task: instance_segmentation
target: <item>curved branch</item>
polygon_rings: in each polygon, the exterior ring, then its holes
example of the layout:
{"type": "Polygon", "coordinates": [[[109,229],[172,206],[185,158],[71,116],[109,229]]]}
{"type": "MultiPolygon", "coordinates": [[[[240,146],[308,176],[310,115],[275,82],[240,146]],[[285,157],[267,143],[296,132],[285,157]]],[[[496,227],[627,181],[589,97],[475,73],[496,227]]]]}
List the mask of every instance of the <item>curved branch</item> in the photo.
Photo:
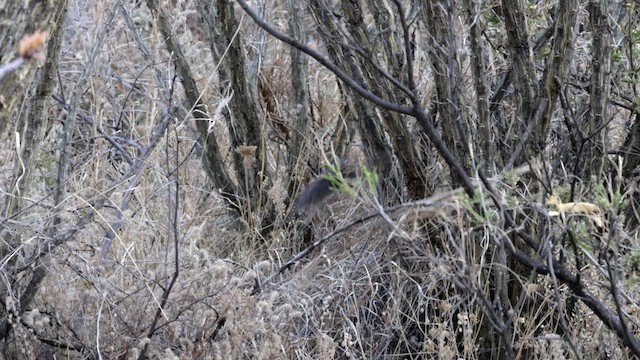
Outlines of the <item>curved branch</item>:
{"type": "Polygon", "coordinates": [[[447,146],[442,138],[438,135],[436,130],[432,123],[428,118],[426,112],[422,109],[418,103],[415,103],[416,118],[419,124],[427,134],[431,141],[450,168],[455,172],[461,185],[464,189],[466,194],[471,198],[473,198],[475,194],[475,187],[472,183],[470,178],[459,161],[447,146]]]}
{"type": "Polygon", "coordinates": [[[377,96],[363,87],[350,77],[337,66],[326,58],[319,52],[293,38],[281,33],[259,17],[244,0],[237,0],[238,3],[257,25],[279,40],[290,45],[295,47],[313,58],[332,72],[341,80],[364,98],[383,108],[408,115],[415,116],[415,112],[413,108],[388,101],[377,96]]]}
{"type": "Polygon", "coordinates": [[[348,44],[342,44],[347,48],[357,53],[358,54],[386,79],[404,93],[412,100],[415,96],[415,89],[411,89],[403,84],[397,79],[390,74],[384,69],[376,62],[372,60],[373,56],[360,47],[348,44]]]}
{"type": "Polygon", "coordinates": [[[310,56],[331,71],[361,96],[379,106],[387,109],[415,117],[420,125],[434,144],[439,153],[458,177],[465,191],[470,197],[474,196],[475,189],[468,175],[460,163],[438,134],[433,125],[427,119],[426,113],[415,96],[411,98],[414,107],[403,106],[380,98],[364,88],[347,75],[338,67],[317,51],[278,31],[272,27],[258,16],[247,4],[244,0],[236,0],[245,11],[257,24],[274,37],[296,48],[310,56]]]}
{"type": "MultiPolygon", "coordinates": [[[[415,82],[413,70],[413,52],[411,48],[411,35],[409,30],[409,26],[406,21],[402,5],[399,0],[394,0],[395,4],[398,9],[400,19],[403,32],[404,43],[405,49],[405,53],[407,65],[407,73],[409,89],[415,94],[416,87],[415,82]]],[[[411,96],[410,94],[413,103],[417,102],[415,95],[411,96]]]]}

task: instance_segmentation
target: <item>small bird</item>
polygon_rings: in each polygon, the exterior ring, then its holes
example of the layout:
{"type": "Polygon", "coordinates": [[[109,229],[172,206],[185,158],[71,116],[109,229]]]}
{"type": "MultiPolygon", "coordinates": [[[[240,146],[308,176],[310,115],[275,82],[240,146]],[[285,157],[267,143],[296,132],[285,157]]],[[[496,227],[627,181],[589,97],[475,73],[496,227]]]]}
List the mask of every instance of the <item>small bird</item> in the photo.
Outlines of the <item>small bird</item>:
{"type": "Polygon", "coordinates": [[[357,166],[347,161],[341,160],[339,168],[333,168],[323,171],[324,176],[323,176],[309,184],[299,197],[296,203],[296,213],[313,213],[333,194],[338,191],[334,182],[346,178],[354,178],[357,174],[357,166]],[[339,169],[342,176],[332,176],[333,182],[326,177],[326,175],[336,175],[332,173],[333,169],[337,170],[339,169]]]}
{"type": "Polygon", "coordinates": [[[306,212],[315,207],[323,203],[328,197],[334,193],[332,182],[325,178],[320,178],[307,186],[296,202],[296,210],[299,214],[301,212],[306,212]]]}

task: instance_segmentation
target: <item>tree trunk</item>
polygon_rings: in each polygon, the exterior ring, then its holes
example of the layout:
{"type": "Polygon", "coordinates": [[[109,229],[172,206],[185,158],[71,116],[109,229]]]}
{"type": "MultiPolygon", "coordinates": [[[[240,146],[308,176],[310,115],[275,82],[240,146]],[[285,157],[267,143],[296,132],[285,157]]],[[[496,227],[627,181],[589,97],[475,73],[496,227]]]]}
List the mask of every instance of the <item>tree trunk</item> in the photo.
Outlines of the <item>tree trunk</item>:
{"type": "MultiPolygon", "coordinates": [[[[391,174],[393,164],[392,149],[386,138],[384,129],[375,108],[368,102],[349,88],[345,88],[347,96],[346,101],[351,112],[350,119],[347,119],[347,123],[356,123],[364,145],[364,151],[368,161],[374,162],[381,179],[381,194],[385,203],[399,187],[398,179],[391,174]]],[[[368,87],[369,83],[366,79],[366,71],[362,69],[354,51],[342,45],[343,36],[334,14],[328,11],[329,5],[321,0],[309,0],[311,11],[315,19],[321,37],[332,61],[341,68],[351,77],[364,87],[368,87]]]]}
{"type": "MultiPolygon", "coordinates": [[[[516,123],[510,128],[528,130],[528,121],[534,117],[538,97],[536,92],[537,86],[533,56],[529,42],[529,35],[525,12],[525,4],[523,0],[503,0],[501,8],[505,19],[505,26],[507,34],[509,54],[511,58],[513,69],[511,73],[517,101],[515,114],[517,114],[516,123]]],[[[506,159],[515,151],[518,145],[523,145],[524,149],[515,160],[515,166],[523,163],[541,151],[533,146],[534,142],[525,134],[512,132],[506,141],[508,148],[505,154],[506,159]]]]}
{"type": "MultiPolygon", "coordinates": [[[[433,37],[434,43],[428,49],[429,55],[433,70],[434,81],[437,95],[436,102],[437,112],[441,123],[443,139],[447,146],[462,165],[466,173],[470,173],[470,151],[468,147],[468,125],[461,113],[461,105],[460,97],[462,93],[458,61],[456,57],[457,47],[455,41],[453,18],[453,10],[447,1],[425,1],[423,5],[422,12],[423,20],[433,37]]],[[[458,186],[462,183],[457,173],[452,171],[451,174],[454,187],[458,186]]]]}
{"type": "MultiPolygon", "coordinates": [[[[314,142],[310,138],[311,132],[309,109],[308,63],[308,58],[298,49],[290,47],[291,69],[291,80],[293,92],[292,97],[292,104],[294,107],[292,123],[293,133],[289,144],[288,163],[289,182],[288,187],[288,193],[291,197],[299,188],[304,177],[304,169],[302,155],[309,153],[309,146],[314,142]]],[[[306,44],[306,37],[303,25],[303,18],[305,13],[303,2],[296,0],[288,0],[287,5],[289,12],[289,34],[293,37],[306,44]]]]}
{"type": "MultiPolygon", "coordinates": [[[[57,75],[60,48],[62,40],[67,9],[67,0],[54,3],[48,2],[37,2],[32,9],[27,9],[20,2],[10,2],[8,7],[0,11],[0,17],[15,19],[16,27],[4,27],[0,32],[0,54],[2,63],[10,61],[16,56],[14,41],[20,37],[36,31],[49,31],[46,49],[46,60],[42,68],[37,68],[35,59],[27,63],[24,67],[5,77],[0,83],[0,98],[5,100],[0,109],[0,128],[3,132],[7,124],[15,122],[16,139],[20,140],[16,155],[21,161],[16,163],[11,187],[5,199],[3,214],[4,219],[14,218],[24,208],[24,200],[30,193],[35,157],[39,152],[45,131],[49,125],[49,106],[53,89],[57,75]]],[[[12,311],[14,316],[22,314],[29,305],[46,273],[42,265],[30,268],[19,276],[23,279],[29,279],[31,285],[24,288],[17,283],[15,266],[18,256],[12,256],[4,267],[6,278],[10,283],[0,282],[0,298],[5,299],[17,297],[21,300],[12,311]]],[[[20,235],[3,226],[0,229],[0,236],[3,240],[0,250],[0,258],[5,258],[11,252],[17,249],[22,241],[20,235]]],[[[6,339],[11,328],[7,321],[7,308],[1,308],[0,313],[0,339],[6,339]]]]}
{"type": "Polygon", "coordinates": [[[586,131],[588,143],[585,147],[584,166],[579,167],[583,170],[576,175],[583,179],[588,180],[591,175],[602,173],[607,151],[609,127],[602,125],[606,123],[608,108],[607,104],[610,97],[611,49],[611,37],[612,30],[608,23],[609,9],[608,0],[591,0],[588,5],[593,37],[590,88],[590,109],[586,131]]]}
{"type": "Polygon", "coordinates": [[[262,118],[255,88],[248,77],[248,67],[245,60],[244,45],[241,40],[242,36],[237,36],[238,26],[234,11],[234,2],[226,0],[218,0],[214,3],[207,1],[199,1],[198,5],[203,11],[202,15],[205,23],[214,60],[218,66],[219,81],[231,90],[232,98],[228,105],[229,111],[226,116],[230,139],[230,146],[232,151],[239,189],[247,206],[242,210],[248,213],[260,210],[267,210],[265,216],[269,219],[273,217],[273,209],[268,209],[265,194],[262,187],[269,183],[267,174],[270,169],[266,169],[266,155],[265,140],[262,135],[263,125],[262,118]]]}

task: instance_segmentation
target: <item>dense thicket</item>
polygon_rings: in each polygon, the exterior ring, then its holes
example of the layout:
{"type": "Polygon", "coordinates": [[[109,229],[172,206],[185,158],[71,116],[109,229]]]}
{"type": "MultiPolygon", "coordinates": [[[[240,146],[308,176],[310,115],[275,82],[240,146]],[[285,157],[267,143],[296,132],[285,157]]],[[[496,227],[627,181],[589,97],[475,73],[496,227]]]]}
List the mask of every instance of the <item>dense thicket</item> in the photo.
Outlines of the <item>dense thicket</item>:
{"type": "Polygon", "coordinates": [[[16,26],[0,28],[0,104],[2,212],[0,216],[0,349],[5,358],[66,356],[74,358],[414,358],[526,359],[569,358],[632,358],[640,356],[638,305],[638,167],[640,163],[639,4],[598,0],[539,1],[277,0],[166,0],[115,1],[32,2],[0,9],[0,20],[16,26]],[[37,31],[48,31],[48,42],[37,56],[16,53],[20,40],[37,31]],[[7,64],[21,55],[22,66],[9,72],[7,64]]]}

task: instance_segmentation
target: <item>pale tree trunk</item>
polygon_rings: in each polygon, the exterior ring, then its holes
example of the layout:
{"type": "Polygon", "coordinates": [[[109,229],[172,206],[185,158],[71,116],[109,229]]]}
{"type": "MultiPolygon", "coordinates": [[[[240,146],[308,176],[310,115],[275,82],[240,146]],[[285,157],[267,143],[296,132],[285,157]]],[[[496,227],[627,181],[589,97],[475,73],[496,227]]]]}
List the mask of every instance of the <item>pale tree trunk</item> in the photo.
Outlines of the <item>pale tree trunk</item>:
{"type": "Polygon", "coordinates": [[[200,93],[190,67],[177,40],[168,19],[168,15],[157,0],[147,0],[147,6],[157,18],[159,29],[165,40],[165,45],[170,53],[175,54],[176,67],[185,91],[185,96],[189,104],[193,109],[193,115],[195,119],[196,127],[200,135],[200,142],[203,148],[203,165],[207,174],[223,197],[227,200],[227,204],[236,205],[234,209],[236,213],[240,213],[237,184],[232,181],[222,155],[220,146],[215,133],[209,133],[209,126],[210,115],[206,113],[206,108],[201,99],[200,93]]]}
{"type": "MultiPolygon", "coordinates": [[[[543,76],[543,85],[542,98],[546,100],[546,107],[540,119],[539,123],[532,125],[538,128],[534,131],[533,146],[537,150],[536,155],[540,153],[544,148],[547,139],[552,117],[560,92],[565,84],[573,57],[574,50],[573,46],[575,41],[576,18],[578,10],[578,0],[560,1],[559,9],[554,29],[553,40],[550,57],[543,76]]],[[[535,121],[535,118],[529,118],[528,121],[535,121]]]]}
{"type": "MultiPolygon", "coordinates": [[[[537,102],[537,83],[533,56],[529,42],[529,33],[525,13],[525,4],[523,0],[503,0],[501,8],[504,16],[508,42],[509,55],[511,55],[513,84],[517,101],[516,105],[517,123],[512,129],[527,129],[529,119],[533,118],[537,102]]],[[[524,146],[524,151],[520,152],[520,157],[514,160],[516,165],[520,164],[532,155],[539,153],[539,149],[534,149],[531,142],[524,139],[524,134],[512,132],[504,139],[505,145],[502,149],[504,159],[509,159],[518,145],[524,146]]]]}
{"type": "Polygon", "coordinates": [[[609,128],[606,124],[608,109],[608,100],[610,96],[611,50],[611,38],[612,30],[608,22],[609,8],[609,1],[603,0],[593,0],[588,3],[588,8],[593,35],[593,43],[592,47],[593,55],[591,62],[592,67],[590,83],[590,111],[586,128],[586,134],[590,136],[585,145],[584,166],[579,166],[582,170],[579,176],[586,180],[592,175],[600,173],[604,170],[605,158],[607,151],[606,145],[609,138],[609,128]]]}
{"type": "Polygon", "coordinates": [[[470,56],[476,99],[477,128],[480,136],[474,142],[475,148],[481,150],[485,166],[484,167],[490,171],[496,168],[496,150],[494,138],[493,127],[489,111],[489,88],[487,84],[487,70],[484,64],[483,58],[487,52],[483,44],[482,31],[479,21],[480,14],[478,1],[472,0],[465,0],[465,5],[467,13],[467,23],[469,27],[469,39],[471,52],[470,56]]]}
{"type": "MultiPolygon", "coordinates": [[[[11,187],[5,199],[2,218],[7,219],[18,217],[25,206],[24,201],[30,194],[35,158],[39,151],[44,134],[49,125],[49,105],[57,74],[59,55],[67,9],[67,0],[56,2],[38,2],[27,10],[22,2],[9,2],[7,7],[0,12],[0,17],[14,19],[12,27],[4,26],[0,32],[0,52],[3,64],[16,57],[15,41],[35,31],[47,31],[46,60],[42,67],[36,68],[36,59],[2,79],[0,83],[0,97],[4,102],[0,110],[0,129],[10,128],[8,136],[12,142],[19,140],[16,157],[21,160],[16,162],[11,187]],[[15,129],[6,125],[15,123],[15,129]]],[[[0,297],[4,301],[11,297],[16,297],[20,300],[11,311],[15,315],[21,315],[31,303],[46,272],[45,268],[39,263],[20,274],[20,278],[27,279],[28,285],[24,286],[17,283],[15,266],[18,256],[13,256],[4,267],[5,281],[0,282],[0,297]]],[[[0,228],[0,236],[3,240],[0,250],[0,258],[4,258],[21,244],[21,236],[4,226],[0,228]]],[[[0,312],[0,338],[6,339],[11,328],[6,321],[8,309],[3,307],[0,312]]]]}
{"type": "MultiPolygon", "coordinates": [[[[315,149],[308,148],[314,143],[310,137],[311,133],[309,105],[308,64],[308,58],[299,50],[294,47],[290,48],[291,67],[292,101],[293,109],[292,127],[293,131],[289,145],[288,162],[288,171],[289,175],[288,194],[295,194],[301,185],[302,180],[306,169],[304,165],[304,157],[315,149]]],[[[289,35],[305,43],[306,43],[306,35],[303,22],[305,11],[305,7],[303,1],[293,0],[288,0],[287,5],[289,13],[289,35]]]]}
{"type": "MultiPolygon", "coordinates": [[[[433,69],[434,82],[436,87],[436,107],[442,130],[443,139],[448,147],[462,164],[468,174],[471,165],[468,145],[468,125],[461,111],[461,97],[462,91],[460,81],[459,65],[456,56],[456,48],[453,18],[453,9],[448,1],[424,1],[422,9],[423,21],[429,30],[433,41],[432,45],[427,49],[433,69]]],[[[452,170],[451,174],[455,188],[461,183],[457,174],[452,170]]]]}
{"type": "Polygon", "coordinates": [[[234,12],[234,2],[225,0],[219,0],[214,3],[207,1],[199,1],[198,5],[203,11],[202,16],[205,22],[214,61],[216,62],[221,86],[228,88],[232,96],[226,117],[230,138],[230,145],[233,152],[233,160],[238,183],[238,189],[243,193],[243,201],[246,205],[241,211],[250,213],[254,211],[266,210],[266,222],[270,224],[274,209],[267,209],[268,205],[266,201],[264,186],[270,183],[265,161],[266,157],[265,139],[263,137],[263,125],[262,116],[257,98],[255,83],[250,82],[249,73],[242,37],[237,35],[238,25],[234,12]]]}

